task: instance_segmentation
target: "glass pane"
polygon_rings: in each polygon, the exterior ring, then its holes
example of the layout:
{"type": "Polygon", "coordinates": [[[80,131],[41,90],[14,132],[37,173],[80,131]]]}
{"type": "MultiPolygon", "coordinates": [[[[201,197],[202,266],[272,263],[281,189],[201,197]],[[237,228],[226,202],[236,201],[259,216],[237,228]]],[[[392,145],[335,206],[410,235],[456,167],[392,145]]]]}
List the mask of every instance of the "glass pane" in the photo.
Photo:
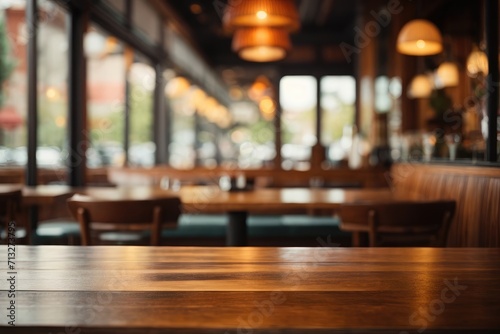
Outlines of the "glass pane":
{"type": "MultiPolygon", "coordinates": [[[[196,113],[196,108],[194,102],[197,96],[202,96],[206,94],[197,87],[192,86],[183,93],[177,96],[174,94],[169,97],[169,104],[171,115],[171,130],[170,159],[170,165],[175,168],[184,169],[193,168],[195,164],[196,152],[195,154],[196,129],[197,125],[200,121],[199,117],[196,113]]],[[[173,83],[171,81],[169,89],[173,83]]]]}
{"type": "Polygon", "coordinates": [[[234,155],[233,159],[237,163],[239,168],[258,168],[271,166],[276,155],[275,148],[275,143],[274,126],[273,122],[276,109],[276,102],[270,97],[266,96],[261,99],[258,107],[250,102],[243,102],[235,103],[231,109],[234,120],[237,125],[231,128],[225,137],[233,144],[234,150],[234,155]]]}
{"type": "Polygon", "coordinates": [[[199,165],[205,167],[211,168],[217,166],[219,158],[218,145],[219,131],[215,124],[211,123],[204,117],[199,117],[199,128],[197,148],[197,157],[199,165]]]}
{"type": "Polygon", "coordinates": [[[0,164],[3,166],[20,166],[26,164],[27,159],[26,148],[26,116],[27,112],[26,97],[27,78],[26,57],[26,45],[29,37],[25,20],[25,6],[22,2],[16,5],[2,6],[0,10],[0,127],[0,164]]]}
{"type": "Polygon", "coordinates": [[[349,151],[352,138],[352,127],[355,121],[355,106],[356,94],[355,81],[354,77],[348,76],[326,76],[321,79],[321,99],[320,103],[322,115],[321,125],[322,145],[328,148],[328,159],[337,161],[344,159],[349,151]]]}
{"type": "Polygon", "coordinates": [[[261,119],[258,122],[248,126],[237,127],[231,130],[230,137],[231,142],[237,144],[237,149],[236,154],[238,166],[240,168],[255,168],[268,167],[272,165],[275,155],[273,126],[271,122],[261,119]]]}
{"type": "Polygon", "coordinates": [[[128,79],[130,87],[130,128],[129,139],[130,143],[129,154],[129,164],[136,166],[153,166],[155,162],[154,160],[155,154],[155,145],[153,141],[153,99],[156,77],[155,71],[146,58],[136,52],[134,59],[134,63],[130,67],[128,79]]]}
{"type": "Polygon", "coordinates": [[[124,117],[125,95],[125,81],[126,67],[124,53],[124,45],[115,38],[101,31],[93,25],[87,33],[85,40],[85,50],[87,57],[87,79],[88,99],[87,103],[88,115],[88,126],[90,134],[90,141],[87,153],[87,167],[92,168],[106,166],[121,166],[124,161],[124,117]]]}
{"type": "MultiPolygon", "coordinates": [[[[39,118],[38,133],[37,164],[42,168],[64,168],[64,158],[68,156],[67,134],[68,91],[67,87],[68,73],[68,40],[67,13],[53,3],[45,1],[39,3],[39,10],[44,14],[40,16],[48,18],[41,21],[39,26],[38,43],[38,114],[39,118]]],[[[65,178],[62,173],[59,182],[65,182],[65,178]]]]}
{"type": "Polygon", "coordinates": [[[315,132],[316,113],[317,103],[317,80],[312,76],[284,76],[280,82],[280,102],[282,110],[282,148],[283,168],[288,169],[296,168],[305,169],[309,168],[309,162],[311,155],[311,147],[316,144],[317,138],[315,132]]]}

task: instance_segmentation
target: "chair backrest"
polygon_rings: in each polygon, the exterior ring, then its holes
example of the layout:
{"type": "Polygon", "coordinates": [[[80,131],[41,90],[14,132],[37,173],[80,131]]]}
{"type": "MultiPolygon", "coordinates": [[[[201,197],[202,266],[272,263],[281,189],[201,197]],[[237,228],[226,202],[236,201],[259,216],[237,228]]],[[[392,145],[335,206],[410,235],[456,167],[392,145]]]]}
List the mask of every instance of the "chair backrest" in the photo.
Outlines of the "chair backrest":
{"type": "Polygon", "coordinates": [[[22,192],[19,188],[18,190],[14,190],[4,191],[0,192],[0,216],[4,221],[6,234],[8,237],[9,225],[11,222],[16,220],[16,213],[20,206],[21,201],[22,197],[22,192]]]}
{"type": "Polygon", "coordinates": [[[138,230],[151,230],[151,245],[159,245],[160,241],[161,227],[167,225],[170,227],[176,226],[181,210],[181,200],[177,197],[160,198],[137,200],[112,200],[100,199],[80,195],[76,195],[68,200],[68,206],[72,214],[79,222],[82,235],[82,245],[91,245],[90,231],[93,229],[98,230],[125,230],[129,231],[138,230]]]}
{"type": "Polygon", "coordinates": [[[370,246],[376,246],[379,233],[407,234],[434,234],[436,238],[436,244],[440,246],[445,246],[446,242],[447,233],[455,211],[455,201],[445,200],[438,201],[406,201],[382,203],[360,203],[343,205],[338,212],[341,218],[341,224],[351,229],[358,227],[365,227],[364,231],[368,231],[370,240],[370,246]]]}

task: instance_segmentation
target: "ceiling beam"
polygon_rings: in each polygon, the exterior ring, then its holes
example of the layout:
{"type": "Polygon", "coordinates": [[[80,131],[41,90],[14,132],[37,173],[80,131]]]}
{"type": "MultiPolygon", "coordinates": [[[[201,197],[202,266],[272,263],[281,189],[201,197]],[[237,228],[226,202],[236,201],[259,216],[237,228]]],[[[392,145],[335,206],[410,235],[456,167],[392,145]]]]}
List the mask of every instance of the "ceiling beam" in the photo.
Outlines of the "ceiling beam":
{"type": "Polygon", "coordinates": [[[319,11],[317,15],[316,23],[320,26],[324,26],[328,19],[333,9],[334,5],[334,0],[325,0],[321,1],[321,6],[319,11]]]}
{"type": "Polygon", "coordinates": [[[298,8],[300,19],[303,24],[309,24],[310,22],[314,22],[318,10],[319,2],[320,1],[302,0],[299,5],[299,8],[298,8]]]}
{"type": "Polygon", "coordinates": [[[196,41],[195,35],[193,31],[183,20],[177,12],[167,1],[159,0],[148,0],[152,7],[156,9],[161,15],[164,19],[166,23],[175,29],[196,51],[206,62],[207,60],[206,56],[196,41]]]}
{"type": "Polygon", "coordinates": [[[327,62],[320,60],[316,60],[315,62],[293,63],[287,63],[286,60],[273,63],[260,63],[246,62],[242,60],[234,53],[230,54],[222,52],[214,55],[213,62],[219,67],[238,67],[252,71],[262,71],[270,66],[282,69],[287,69],[290,73],[292,71],[303,74],[307,74],[307,72],[311,72],[311,76],[316,73],[327,75],[325,74],[340,74],[338,73],[354,75],[354,68],[353,63],[350,64],[346,62],[327,62]]]}

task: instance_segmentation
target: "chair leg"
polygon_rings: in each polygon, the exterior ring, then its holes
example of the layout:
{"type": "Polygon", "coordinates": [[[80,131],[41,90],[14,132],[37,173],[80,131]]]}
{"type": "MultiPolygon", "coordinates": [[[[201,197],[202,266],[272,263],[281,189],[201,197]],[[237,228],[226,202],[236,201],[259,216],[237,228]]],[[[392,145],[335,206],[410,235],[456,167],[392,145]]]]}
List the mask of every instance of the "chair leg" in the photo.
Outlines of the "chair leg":
{"type": "Polygon", "coordinates": [[[377,241],[376,243],[377,237],[377,221],[375,215],[375,211],[370,209],[369,214],[369,247],[376,247],[377,241]]]}
{"type": "Polygon", "coordinates": [[[360,232],[352,232],[352,247],[360,247],[360,232]]]}

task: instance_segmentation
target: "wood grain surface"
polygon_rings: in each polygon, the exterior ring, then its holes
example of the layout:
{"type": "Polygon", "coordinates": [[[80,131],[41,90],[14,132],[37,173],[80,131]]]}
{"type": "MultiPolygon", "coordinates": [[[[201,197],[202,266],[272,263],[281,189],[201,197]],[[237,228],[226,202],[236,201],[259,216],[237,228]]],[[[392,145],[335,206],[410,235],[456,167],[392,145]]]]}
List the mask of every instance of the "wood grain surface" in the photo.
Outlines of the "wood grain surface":
{"type": "Polygon", "coordinates": [[[114,167],[108,169],[108,179],[112,182],[118,185],[156,185],[160,184],[162,178],[167,178],[179,180],[194,184],[198,182],[204,182],[201,184],[218,184],[220,176],[226,176],[237,177],[244,174],[247,180],[253,180],[257,186],[289,187],[292,186],[309,186],[312,179],[318,179],[326,185],[338,184],[342,185],[358,185],[364,187],[374,188],[387,187],[387,174],[388,170],[383,168],[365,168],[357,169],[341,168],[323,169],[318,165],[313,164],[310,170],[301,171],[297,170],[290,170],[284,171],[280,169],[269,168],[247,169],[230,169],[221,167],[211,168],[198,167],[191,169],[177,169],[166,166],[156,166],[151,168],[135,167],[114,167]]]}
{"type": "MultiPolygon", "coordinates": [[[[493,333],[497,333],[500,326],[500,249],[360,248],[332,248],[319,246],[315,248],[257,248],[129,247],[21,246],[16,249],[17,292],[16,297],[16,327],[0,327],[0,333],[320,333],[420,333],[493,333]]],[[[3,297],[9,288],[7,280],[2,278],[0,285],[3,297]]],[[[0,258],[7,258],[7,247],[0,247],[0,258]]],[[[7,299],[2,297],[0,309],[5,311],[7,299]]],[[[0,326],[7,326],[6,316],[2,314],[0,326]]]]}
{"type": "Polygon", "coordinates": [[[256,189],[251,191],[233,192],[222,191],[218,186],[184,186],[178,193],[155,186],[140,186],[138,187],[99,188],[88,188],[79,192],[97,198],[120,199],[141,199],[177,195],[181,198],[184,212],[197,213],[202,212],[206,213],[217,212],[240,211],[265,213],[276,212],[292,213],[310,210],[333,209],[344,203],[351,203],[359,201],[389,201],[401,199],[388,189],[324,189],[302,188],[280,188],[256,189]]]}
{"type": "Polygon", "coordinates": [[[456,201],[457,205],[455,217],[449,229],[448,246],[453,247],[500,247],[500,168],[496,167],[452,166],[446,166],[411,163],[394,165],[391,171],[392,185],[395,190],[408,193],[413,193],[418,197],[426,198],[430,200],[443,199],[451,199],[456,201]]]}
{"type": "Polygon", "coordinates": [[[280,188],[258,189],[252,191],[236,192],[229,192],[223,191],[217,186],[183,186],[180,191],[165,190],[157,186],[99,187],[83,187],[76,188],[67,186],[51,185],[30,187],[15,185],[0,185],[0,193],[2,190],[9,191],[19,189],[23,189],[23,204],[28,205],[50,205],[56,202],[68,198],[73,194],[78,193],[98,198],[121,200],[159,198],[163,197],[180,196],[185,212],[202,213],[236,211],[267,212],[291,212],[296,211],[301,212],[312,209],[333,209],[342,204],[360,201],[378,201],[404,199],[401,195],[396,195],[390,190],[386,188],[378,189],[346,189],[280,188]]]}
{"type": "Polygon", "coordinates": [[[68,186],[60,185],[49,185],[29,186],[25,186],[18,184],[0,184],[0,192],[7,192],[15,190],[22,190],[22,201],[23,205],[29,206],[34,205],[50,205],[54,204],[58,201],[63,200],[69,197],[76,190],[73,188],[68,186]]]}

